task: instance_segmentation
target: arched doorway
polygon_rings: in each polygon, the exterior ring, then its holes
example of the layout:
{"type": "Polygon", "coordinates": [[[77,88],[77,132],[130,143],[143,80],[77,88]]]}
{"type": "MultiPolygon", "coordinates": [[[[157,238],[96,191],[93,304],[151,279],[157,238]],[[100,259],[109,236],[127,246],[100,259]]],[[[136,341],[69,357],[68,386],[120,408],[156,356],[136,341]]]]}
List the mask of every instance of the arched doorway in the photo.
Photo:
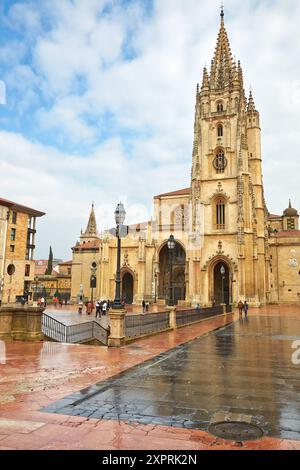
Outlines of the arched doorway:
{"type": "Polygon", "coordinates": [[[126,304],[130,305],[133,303],[134,295],[134,281],[133,277],[129,272],[125,272],[122,278],[122,299],[126,304]]]}
{"type": "Polygon", "coordinates": [[[214,301],[217,306],[224,302],[227,306],[230,302],[230,274],[229,269],[226,263],[221,261],[216,264],[214,271],[214,301]],[[224,267],[225,271],[224,275],[221,274],[222,267],[224,267]]]}
{"type": "MultiPolygon", "coordinates": [[[[186,293],[185,282],[186,256],[185,251],[180,244],[176,242],[173,258],[173,278],[174,300],[176,305],[179,300],[185,300],[186,293]]],[[[169,295],[169,250],[166,243],[160,251],[159,260],[159,284],[158,291],[159,299],[167,300],[169,295]]]]}

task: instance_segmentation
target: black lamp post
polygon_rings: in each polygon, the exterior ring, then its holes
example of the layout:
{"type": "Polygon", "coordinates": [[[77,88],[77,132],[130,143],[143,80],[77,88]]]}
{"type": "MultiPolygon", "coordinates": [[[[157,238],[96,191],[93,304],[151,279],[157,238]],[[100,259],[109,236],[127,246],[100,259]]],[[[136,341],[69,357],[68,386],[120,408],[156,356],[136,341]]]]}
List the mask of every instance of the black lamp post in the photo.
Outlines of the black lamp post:
{"type": "Polygon", "coordinates": [[[114,309],[122,309],[121,294],[121,246],[120,227],[125,221],[126,214],[124,206],[121,202],[117,206],[115,213],[116,230],[117,242],[117,260],[116,283],[116,287],[115,298],[113,306],[114,309]]]}
{"type": "Polygon", "coordinates": [[[231,294],[230,298],[231,296],[230,300],[231,306],[233,303],[233,290],[234,276],[232,272],[230,273],[231,289],[231,294]]]}
{"type": "Polygon", "coordinates": [[[222,281],[222,304],[224,304],[224,287],[225,273],[226,271],[224,266],[222,265],[221,269],[220,270],[222,281]]]}
{"type": "Polygon", "coordinates": [[[154,302],[156,305],[157,299],[157,281],[158,275],[156,270],[155,269],[154,278],[154,284],[155,294],[155,298],[154,302]]]}
{"type": "Polygon", "coordinates": [[[170,236],[167,243],[168,244],[169,254],[169,291],[168,302],[168,306],[174,306],[173,282],[173,255],[176,243],[173,235],[170,235],[170,236]]]}

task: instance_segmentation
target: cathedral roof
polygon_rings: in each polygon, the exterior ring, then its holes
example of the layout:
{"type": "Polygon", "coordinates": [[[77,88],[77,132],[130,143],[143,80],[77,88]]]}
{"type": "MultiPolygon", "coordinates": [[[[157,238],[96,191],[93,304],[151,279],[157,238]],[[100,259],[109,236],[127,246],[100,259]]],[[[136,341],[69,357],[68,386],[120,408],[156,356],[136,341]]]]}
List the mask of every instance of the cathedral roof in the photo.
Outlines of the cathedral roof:
{"type": "Polygon", "coordinates": [[[77,244],[76,246],[71,249],[74,251],[85,251],[98,249],[100,245],[100,240],[98,239],[99,240],[94,240],[77,244]]]}
{"type": "Polygon", "coordinates": [[[300,239],[300,230],[291,230],[287,231],[282,231],[274,233],[274,236],[279,237],[299,237],[300,239]]]}
{"type": "Polygon", "coordinates": [[[191,187],[187,188],[171,192],[162,194],[155,196],[155,200],[157,198],[166,197],[170,197],[181,196],[190,195],[191,193],[191,187]]]}

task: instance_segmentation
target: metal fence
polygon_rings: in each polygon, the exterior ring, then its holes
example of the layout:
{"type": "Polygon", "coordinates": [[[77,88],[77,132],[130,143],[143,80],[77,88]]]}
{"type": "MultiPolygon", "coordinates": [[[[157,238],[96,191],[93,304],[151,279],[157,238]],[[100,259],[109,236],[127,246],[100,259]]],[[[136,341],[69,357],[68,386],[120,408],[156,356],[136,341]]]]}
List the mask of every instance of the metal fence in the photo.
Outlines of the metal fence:
{"type": "Polygon", "coordinates": [[[42,330],[43,334],[54,341],[73,344],[91,341],[95,339],[106,345],[108,344],[108,331],[98,323],[94,321],[67,326],[55,319],[43,313],[42,318],[42,330]]]}
{"type": "Polygon", "coordinates": [[[222,306],[215,306],[217,307],[205,308],[196,309],[181,311],[177,311],[176,314],[176,320],[177,326],[180,326],[192,323],[198,322],[203,319],[212,317],[223,314],[223,310],[222,306]]]}
{"type": "Polygon", "coordinates": [[[125,320],[125,333],[126,337],[131,338],[137,337],[165,330],[169,328],[169,312],[164,312],[156,314],[132,315],[126,315],[125,320]]]}

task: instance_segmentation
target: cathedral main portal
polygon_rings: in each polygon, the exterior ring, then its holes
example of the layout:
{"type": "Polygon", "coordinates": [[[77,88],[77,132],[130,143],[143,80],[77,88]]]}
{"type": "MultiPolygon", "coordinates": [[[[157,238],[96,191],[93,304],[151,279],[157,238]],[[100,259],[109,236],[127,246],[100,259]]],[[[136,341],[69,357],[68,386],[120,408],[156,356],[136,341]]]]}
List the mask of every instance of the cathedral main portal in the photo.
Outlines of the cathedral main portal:
{"type": "MultiPolygon", "coordinates": [[[[179,243],[176,243],[176,245],[173,256],[173,282],[174,298],[175,304],[178,304],[178,301],[185,300],[186,294],[185,278],[186,260],[186,255],[185,251],[179,243]]],[[[159,299],[167,300],[169,293],[169,251],[166,243],[162,249],[161,248],[159,259],[160,266],[159,283],[159,299]]]]}
{"type": "Polygon", "coordinates": [[[218,262],[214,269],[214,293],[213,302],[217,305],[224,303],[228,305],[230,302],[230,275],[228,266],[223,262],[218,262]]]}

